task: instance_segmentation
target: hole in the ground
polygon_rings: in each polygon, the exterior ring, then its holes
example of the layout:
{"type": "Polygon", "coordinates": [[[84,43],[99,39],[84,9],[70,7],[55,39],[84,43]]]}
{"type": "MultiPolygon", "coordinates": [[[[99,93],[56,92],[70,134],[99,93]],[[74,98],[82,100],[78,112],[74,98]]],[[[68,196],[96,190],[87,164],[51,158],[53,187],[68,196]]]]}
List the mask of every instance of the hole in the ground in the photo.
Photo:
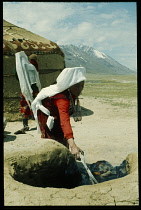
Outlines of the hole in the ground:
{"type": "MultiPolygon", "coordinates": [[[[37,156],[39,157],[36,156],[36,160],[32,156],[29,158],[20,159],[12,164],[13,172],[12,176],[15,180],[31,186],[40,187],[47,188],[45,187],[62,188],[66,188],[70,189],[79,186],[84,185],[88,185],[92,184],[91,182],[87,171],[80,160],[76,162],[74,158],[69,158],[66,160],[62,158],[63,159],[52,158],[48,160],[44,160],[47,159],[41,155],[37,156]]],[[[113,167],[109,162],[105,161],[98,161],[95,163],[91,164],[87,164],[87,165],[91,172],[98,182],[99,183],[122,177],[127,175],[126,166],[126,160],[124,160],[119,166],[113,167]]]]}

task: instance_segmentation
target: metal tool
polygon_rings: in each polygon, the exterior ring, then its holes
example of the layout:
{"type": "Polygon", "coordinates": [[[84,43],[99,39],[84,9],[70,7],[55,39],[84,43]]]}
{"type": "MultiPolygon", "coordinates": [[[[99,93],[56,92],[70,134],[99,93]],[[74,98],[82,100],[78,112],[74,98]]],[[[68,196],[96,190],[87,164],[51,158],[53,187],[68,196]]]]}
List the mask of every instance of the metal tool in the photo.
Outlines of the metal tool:
{"type": "Polygon", "coordinates": [[[89,179],[92,185],[93,184],[97,184],[98,183],[94,176],[93,175],[88,167],[85,162],[84,151],[81,151],[80,153],[80,157],[81,161],[87,172],[88,173],[89,179]]]}

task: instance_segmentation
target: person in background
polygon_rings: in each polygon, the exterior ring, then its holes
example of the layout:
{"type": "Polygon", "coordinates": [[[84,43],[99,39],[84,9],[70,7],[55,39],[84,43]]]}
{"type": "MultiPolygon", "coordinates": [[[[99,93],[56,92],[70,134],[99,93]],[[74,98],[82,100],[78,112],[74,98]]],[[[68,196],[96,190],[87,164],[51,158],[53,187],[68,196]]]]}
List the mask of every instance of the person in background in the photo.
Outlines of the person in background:
{"type": "Polygon", "coordinates": [[[23,52],[25,51],[20,51],[22,52],[15,53],[16,61],[16,69],[17,75],[20,85],[21,90],[20,97],[20,111],[22,114],[23,128],[14,133],[17,134],[24,133],[29,130],[28,122],[29,118],[31,118],[33,117],[33,113],[31,107],[31,103],[37,95],[41,89],[41,86],[39,78],[37,58],[37,55],[33,54],[29,56],[30,62],[29,61],[27,55],[23,52]]]}
{"type": "Polygon", "coordinates": [[[37,71],[39,72],[38,64],[37,59],[37,55],[35,54],[31,54],[29,57],[29,59],[30,63],[34,65],[37,71]]]}
{"type": "MultiPolygon", "coordinates": [[[[37,125],[37,131],[41,134],[41,138],[46,138],[55,140],[61,143],[66,146],[70,150],[72,154],[74,154],[76,159],[80,159],[80,153],[82,150],[77,146],[75,142],[72,128],[70,122],[70,109],[70,103],[73,108],[73,114],[78,110],[79,104],[78,96],[80,95],[84,87],[85,76],[86,70],[84,67],[75,67],[73,68],[66,68],[61,72],[57,78],[56,83],[47,87],[42,89],[34,100],[31,105],[37,125]]],[[[81,120],[81,116],[75,116],[75,121],[81,120]]]]}

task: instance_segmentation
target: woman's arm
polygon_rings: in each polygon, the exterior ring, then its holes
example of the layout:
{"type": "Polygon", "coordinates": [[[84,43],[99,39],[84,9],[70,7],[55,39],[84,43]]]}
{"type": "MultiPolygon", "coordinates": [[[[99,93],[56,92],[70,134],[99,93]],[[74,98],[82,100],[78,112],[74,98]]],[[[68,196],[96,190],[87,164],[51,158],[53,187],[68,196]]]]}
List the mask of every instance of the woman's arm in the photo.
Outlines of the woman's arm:
{"type": "Polygon", "coordinates": [[[81,150],[81,149],[76,146],[78,145],[76,145],[74,140],[72,128],[70,123],[69,108],[70,104],[69,100],[65,99],[57,99],[56,101],[55,99],[55,104],[58,108],[60,119],[61,126],[64,133],[64,136],[68,142],[69,146],[69,150],[70,150],[72,154],[74,154],[76,158],[80,158],[80,154],[79,154],[81,150]]]}
{"type": "Polygon", "coordinates": [[[74,153],[75,158],[78,159],[80,158],[80,153],[82,150],[78,147],[77,146],[75,143],[74,139],[72,138],[71,138],[67,140],[69,145],[69,150],[70,150],[73,155],[74,153]]]}
{"type": "Polygon", "coordinates": [[[63,131],[64,135],[64,136],[66,139],[73,138],[74,138],[73,135],[72,127],[71,126],[70,122],[70,118],[68,110],[69,110],[70,103],[68,99],[56,99],[55,101],[54,99],[54,104],[57,106],[59,114],[61,127],[63,131]]]}

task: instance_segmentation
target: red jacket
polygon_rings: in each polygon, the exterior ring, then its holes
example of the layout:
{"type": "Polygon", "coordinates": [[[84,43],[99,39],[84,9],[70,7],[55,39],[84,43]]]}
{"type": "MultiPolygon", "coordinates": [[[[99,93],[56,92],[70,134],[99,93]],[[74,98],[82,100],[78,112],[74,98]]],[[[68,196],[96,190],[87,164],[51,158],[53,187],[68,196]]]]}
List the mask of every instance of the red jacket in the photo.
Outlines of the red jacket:
{"type": "Polygon", "coordinates": [[[43,106],[45,106],[50,111],[50,115],[55,117],[56,120],[60,120],[60,125],[64,134],[65,139],[74,138],[73,135],[72,126],[71,128],[70,119],[69,108],[70,106],[69,93],[68,91],[64,91],[64,92],[54,95],[56,96],[49,97],[43,100],[42,101],[43,106]]]}
{"type": "Polygon", "coordinates": [[[60,122],[60,124],[64,134],[64,136],[66,139],[73,138],[74,138],[73,135],[72,126],[71,128],[70,120],[69,111],[70,101],[67,99],[56,99],[55,101],[54,99],[54,104],[57,108],[59,112],[60,122]]]}

